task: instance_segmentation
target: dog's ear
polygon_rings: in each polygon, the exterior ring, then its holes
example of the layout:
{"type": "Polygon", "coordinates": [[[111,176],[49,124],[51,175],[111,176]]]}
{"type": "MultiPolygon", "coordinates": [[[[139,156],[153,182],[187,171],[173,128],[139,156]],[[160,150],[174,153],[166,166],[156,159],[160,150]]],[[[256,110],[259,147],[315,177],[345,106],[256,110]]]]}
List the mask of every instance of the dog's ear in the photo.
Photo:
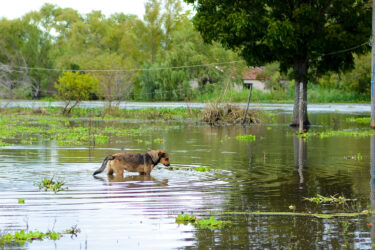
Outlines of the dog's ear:
{"type": "Polygon", "coordinates": [[[159,150],[158,153],[158,157],[161,158],[165,157],[166,153],[165,151],[161,150],[159,150]]]}
{"type": "Polygon", "coordinates": [[[157,162],[158,161],[160,157],[159,156],[159,151],[155,151],[154,150],[150,151],[147,152],[151,157],[153,161],[153,162],[157,162]]]}

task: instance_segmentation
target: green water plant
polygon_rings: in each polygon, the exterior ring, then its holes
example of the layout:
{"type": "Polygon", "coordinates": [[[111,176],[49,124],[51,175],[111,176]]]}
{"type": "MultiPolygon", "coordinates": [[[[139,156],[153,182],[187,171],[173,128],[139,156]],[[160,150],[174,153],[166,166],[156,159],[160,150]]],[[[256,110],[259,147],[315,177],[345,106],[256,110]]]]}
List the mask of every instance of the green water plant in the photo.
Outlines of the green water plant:
{"type": "Polygon", "coordinates": [[[314,132],[310,131],[305,133],[298,133],[297,131],[296,135],[301,138],[307,139],[311,137],[325,138],[337,136],[347,136],[360,137],[364,137],[368,136],[375,135],[375,131],[373,130],[347,130],[337,131],[332,130],[328,131],[320,131],[314,132]]]}
{"type": "Polygon", "coordinates": [[[64,231],[63,230],[63,234],[70,234],[73,238],[73,236],[77,236],[81,231],[78,227],[78,225],[75,225],[70,228],[64,231]]]}
{"type": "Polygon", "coordinates": [[[13,233],[8,233],[0,237],[0,242],[13,242],[13,241],[17,242],[21,242],[37,240],[42,240],[46,238],[48,239],[55,240],[59,239],[61,237],[61,233],[50,231],[49,231],[45,233],[38,231],[29,231],[21,230],[13,233]]]}
{"type": "Polygon", "coordinates": [[[360,117],[354,118],[356,117],[349,117],[351,118],[347,118],[346,121],[349,122],[361,124],[370,124],[371,118],[372,117],[360,117]]]}
{"type": "Polygon", "coordinates": [[[348,199],[343,196],[332,195],[328,197],[323,196],[319,194],[316,195],[316,196],[308,198],[305,198],[303,199],[317,204],[327,203],[325,204],[344,204],[348,201],[354,201],[357,199],[348,199]]]}
{"type": "Polygon", "coordinates": [[[179,214],[176,218],[176,223],[181,224],[181,223],[187,225],[189,223],[195,223],[197,218],[196,219],[195,215],[191,214],[192,215],[181,213],[183,214],[179,214]]]}
{"type": "Polygon", "coordinates": [[[219,229],[223,228],[227,226],[231,226],[234,224],[230,221],[228,221],[216,220],[215,217],[212,216],[208,219],[198,219],[196,220],[196,224],[197,228],[204,229],[208,229],[212,230],[219,229]]]}
{"type": "Polygon", "coordinates": [[[41,182],[36,183],[38,186],[40,190],[48,191],[52,191],[55,193],[65,190],[66,189],[62,187],[66,184],[65,183],[64,181],[60,181],[54,180],[54,177],[50,178],[51,179],[45,178],[40,181],[41,182]]]}
{"type": "Polygon", "coordinates": [[[152,141],[155,143],[159,143],[159,144],[164,142],[164,139],[160,138],[156,138],[152,141]]]}
{"type": "Polygon", "coordinates": [[[239,212],[235,211],[219,211],[211,212],[212,214],[229,215],[243,215],[264,216],[280,216],[305,217],[309,217],[321,219],[347,218],[353,218],[362,216],[366,216],[370,215],[375,214],[375,211],[369,210],[365,210],[361,212],[336,213],[332,213],[328,214],[319,213],[297,212],[269,212],[257,211],[253,212],[249,211],[243,211],[239,212]]]}
{"type": "Polygon", "coordinates": [[[193,224],[195,226],[200,229],[208,229],[212,230],[224,228],[224,227],[233,225],[231,221],[227,221],[217,220],[212,216],[208,219],[203,219],[199,218],[192,214],[191,215],[182,213],[183,214],[179,214],[176,218],[176,223],[181,224],[187,225],[189,223],[193,224]]]}
{"type": "Polygon", "coordinates": [[[212,170],[208,167],[206,166],[198,166],[200,167],[196,167],[192,168],[192,170],[200,172],[207,172],[212,170]]]}
{"type": "Polygon", "coordinates": [[[9,144],[5,142],[4,143],[1,139],[0,142],[0,147],[8,146],[9,144]]]}
{"type": "Polygon", "coordinates": [[[256,136],[255,135],[247,134],[249,135],[244,135],[236,136],[236,139],[239,141],[248,141],[246,142],[254,141],[256,140],[256,136]]]}
{"type": "Polygon", "coordinates": [[[210,167],[206,166],[188,167],[183,167],[173,166],[171,165],[165,168],[168,170],[175,171],[179,170],[184,171],[188,171],[205,172],[221,172],[224,170],[220,169],[211,169],[210,167]]]}

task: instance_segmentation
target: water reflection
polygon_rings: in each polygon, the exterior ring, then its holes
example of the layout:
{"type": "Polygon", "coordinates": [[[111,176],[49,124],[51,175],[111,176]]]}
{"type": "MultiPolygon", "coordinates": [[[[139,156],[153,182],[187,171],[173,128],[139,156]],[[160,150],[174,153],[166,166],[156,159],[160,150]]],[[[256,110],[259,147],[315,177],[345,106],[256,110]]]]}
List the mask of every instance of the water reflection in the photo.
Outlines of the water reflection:
{"type": "MultiPolygon", "coordinates": [[[[371,194],[370,192],[371,210],[374,211],[375,211],[375,136],[371,136],[370,139],[370,175],[371,177],[370,182],[371,194]]],[[[374,228],[375,222],[375,215],[372,215],[371,218],[371,225],[372,223],[371,232],[371,238],[373,245],[375,242],[375,226],[374,228]]]]}
{"type": "MultiPolygon", "coordinates": [[[[371,199],[371,207],[375,210],[375,138],[370,138],[339,137],[322,139],[316,138],[306,141],[295,136],[287,125],[289,116],[279,116],[273,124],[252,126],[244,128],[239,126],[211,127],[202,125],[168,126],[163,123],[149,124],[157,129],[140,135],[112,138],[108,144],[98,147],[61,147],[50,141],[35,142],[31,145],[14,145],[0,149],[0,230],[9,228],[13,231],[24,229],[24,216],[29,218],[30,229],[46,230],[51,229],[56,218],[56,231],[64,230],[77,223],[82,232],[77,239],[63,238],[55,242],[59,248],[78,249],[88,240],[88,249],[135,249],[139,248],[168,249],[198,248],[205,249],[265,249],[289,248],[302,249],[342,249],[344,244],[357,249],[371,248],[371,241],[375,244],[375,232],[368,226],[369,218],[365,216],[347,220],[337,219],[332,220],[285,216],[252,216],[244,214],[224,214],[214,213],[223,211],[234,212],[260,211],[269,212],[290,212],[289,206],[294,204],[299,212],[314,212],[311,205],[302,199],[319,194],[327,196],[337,194],[356,199],[371,199]],[[208,166],[216,171],[204,172],[178,170],[173,172],[161,167],[154,169],[151,176],[141,176],[128,173],[123,177],[107,177],[105,173],[93,178],[92,173],[107,155],[116,151],[125,150],[143,152],[147,149],[163,147],[172,153],[174,166],[208,166]],[[200,230],[191,225],[176,225],[175,216],[181,212],[192,213],[202,218],[214,214],[217,219],[234,221],[234,227],[214,231],[200,230]],[[33,184],[43,178],[53,177],[65,180],[68,190],[56,194],[41,191],[33,184]],[[256,134],[256,141],[244,142],[236,140],[237,135],[256,134]],[[362,152],[363,160],[359,161],[351,157],[362,152]],[[25,204],[17,204],[17,198],[25,197],[25,204]],[[156,137],[164,139],[163,144],[153,142],[156,137]],[[369,163],[371,157],[371,170],[369,163]]],[[[347,116],[334,114],[310,116],[314,124],[323,124],[330,129],[335,126],[332,116],[338,117],[337,126],[341,129],[353,126],[346,122],[347,116]]],[[[31,242],[25,249],[54,249],[50,242],[31,242]]],[[[338,211],[336,207],[316,205],[319,212],[330,213],[338,211]]],[[[110,124],[103,121],[97,125],[131,127],[136,125],[119,122],[110,124]]],[[[371,218],[371,224],[375,223],[375,218],[371,218]]]]}
{"type": "Polygon", "coordinates": [[[108,176],[108,175],[105,177],[97,176],[93,176],[94,179],[100,180],[106,183],[109,182],[109,183],[116,182],[131,182],[129,186],[127,187],[131,188],[138,187],[142,186],[143,187],[159,185],[160,186],[167,186],[168,184],[168,179],[164,179],[160,181],[151,176],[145,175],[138,175],[120,176],[112,175],[108,176]],[[145,185],[142,183],[146,183],[150,185],[145,185]]]}
{"type": "Polygon", "coordinates": [[[307,160],[307,143],[303,138],[299,137],[295,134],[297,131],[297,129],[293,128],[292,127],[293,137],[294,158],[294,164],[297,168],[297,170],[299,177],[299,189],[303,189],[304,179],[304,165],[306,164],[307,160]]]}

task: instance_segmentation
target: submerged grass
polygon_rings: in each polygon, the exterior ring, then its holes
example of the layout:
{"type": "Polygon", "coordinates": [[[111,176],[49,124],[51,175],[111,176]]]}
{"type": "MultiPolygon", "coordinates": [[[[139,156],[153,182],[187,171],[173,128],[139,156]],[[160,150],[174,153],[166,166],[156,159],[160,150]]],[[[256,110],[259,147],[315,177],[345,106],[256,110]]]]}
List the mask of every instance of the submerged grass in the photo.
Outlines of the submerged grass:
{"type": "Polygon", "coordinates": [[[297,136],[301,138],[307,139],[311,137],[325,138],[337,136],[345,136],[362,137],[375,135],[375,130],[345,130],[339,131],[332,130],[328,131],[324,131],[312,132],[310,131],[306,133],[297,133],[297,136]]]}
{"type": "Polygon", "coordinates": [[[347,117],[346,121],[349,122],[360,124],[370,124],[371,120],[371,117],[360,117],[358,118],[352,117],[348,118],[347,117]]]}
{"type": "Polygon", "coordinates": [[[292,212],[264,212],[260,211],[252,212],[228,212],[224,211],[222,212],[216,211],[218,212],[212,212],[213,214],[230,215],[244,215],[265,216],[290,216],[297,217],[295,216],[310,217],[322,219],[344,218],[350,218],[363,216],[367,216],[375,213],[375,211],[367,210],[365,210],[361,212],[341,213],[334,213],[328,214],[318,213],[314,213],[292,212]]]}
{"type": "Polygon", "coordinates": [[[344,204],[349,201],[356,201],[356,199],[348,199],[343,196],[338,196],[337,198],[337,194],[335,195],[331,195],[330,197],[326,197],[319,194],[318,193],[315,197],[305,198],[303,199],[317,204],[325,203],[334,204],[344,204]]]}

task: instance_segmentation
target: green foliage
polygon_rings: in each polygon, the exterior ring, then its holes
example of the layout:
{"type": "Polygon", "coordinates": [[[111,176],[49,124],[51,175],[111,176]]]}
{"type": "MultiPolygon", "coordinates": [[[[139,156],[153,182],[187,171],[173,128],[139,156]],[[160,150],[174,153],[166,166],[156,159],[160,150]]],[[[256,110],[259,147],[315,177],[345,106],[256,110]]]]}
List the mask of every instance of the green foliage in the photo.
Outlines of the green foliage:
{"type": "Polygon", "coordinates": [[[323,87],[333,89],[337,88],[353,93],[361,93],[366,94],[370,93],[371,71],[371,52],[364,55],[354,55],[354,67],[351,71],[347,72],[342,72],[338,73],[330,72],[324,75],[317,79],[318,84],[323,87]]]}
{"type": "MultiPolygon", "coordinates": [[[[285,73],[291,69],[296,89],[302,84],[302,110],[304,111],[303,122],[309,124],[307,112],[307,85],[312,73],[321,74],[331,71],[337,72],[351,69],[354,64],[353,52],[360,54],[367,52],[370,48],[366,45],[371,33],[371,6],[369,0],[296,1],[253,0],[255,1],[241,0],[234,2],[223,0],[185,0],[185,2],[194,4],[196,14],[193,19],[194,25],[201,34],[206,42],[218,41],[227,48],[236,50],[246,61],[248,65],[262,65],[276,61],[280,63],[280,70],[285,73]],[[352,48],[349,53],[334,53],[352,48]]],[[[298,120],[299,94],[297,90],[292,125],[296,125],[298,120]]],[[[276,80],[280,77],[276,75],[272,77],[276,80]]]]}
{"type": "Polygon", "coordinates": [[[25,198],[19,198],[18,201],[19,204],[25,204],[25,198]]]}
{"type": "Polygon", "coordinates": [[[248,134],[250,135],[246,135],[236,136],[236,139],[240,141],[254,141],[256,140],[256,136],[254,135],[248,134]]]}
{"type": "Polygon", "coordinates": [[[65,107],[63,113],[70,113],[73,108],[81,101],[88,100],[91,94],[97,92],[98,88],[98,81],[96,78],[86,74],[82,74],[79,72],[64,72],[62,76],[59,78],[57,83],[55,83],[55,87],[58,91],[58,98],[65,101],[65,107]],[[71,102],[74,102],[71,106],[71,102]]]}
{"type": "MultiPolygon", "coordinates": [[[[324,1],[320,2],[310,1],[303,3],[296,1],[285,2],[279,1],[247,1],[243,0],[236,2],[236,8],[233,8],[233,2],[212,0],[199,1],[193,0],[185,0],[186,2],[194,4],[197,12],[193,20],[196,27],[206,41],[218,41],[227,47],[238,49],[249,65],[261,65],[268,62],[279,61],[282,71],[292,67],[298,80],[301,76],[298,68],[293,68],[296,62],[300,65],[307,63],[320,72],[325,72],[329,70],[335,70],[349,68],[353,63],[353,57],[349,52],[322,57],[322,54],[349,48],[356,46],[367,41],[370,34],[371,9],[368,1],[344,0],[324,1]]],[[[361,47],[356,49],[357,52],[363,52],[369,48],[361,47]]]]}
{"type": "Polygon", "coordinates": [[[45,178],[40,181],[41,182],[36,183],[38,186],[40,190],[48,191],[52,191],[55,193],[65,190],[66,189],[62,187],[65,185],[65,182],[61,181],[55,181],[53,177],[51,179],[45,178]]]}

